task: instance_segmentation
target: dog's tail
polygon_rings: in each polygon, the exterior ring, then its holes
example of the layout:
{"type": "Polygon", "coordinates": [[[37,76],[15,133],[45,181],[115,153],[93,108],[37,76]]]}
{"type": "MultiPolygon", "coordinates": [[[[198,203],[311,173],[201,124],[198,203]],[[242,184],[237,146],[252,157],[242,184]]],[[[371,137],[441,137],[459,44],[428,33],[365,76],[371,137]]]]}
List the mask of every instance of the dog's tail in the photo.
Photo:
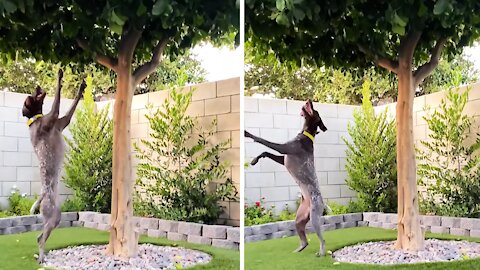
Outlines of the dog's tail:
{"type": "Polygon", "coordinates": [[[328,213],[332,213],[333,212],[329,205],[328,204],[324,204],[326,208],[327,212],[328,213]]]}
{"type": "Polygon", "coordinates": [[[35,201],[30,210],[30,214],[33,215],[34,215],[36,211],[39,207],[43,198],[43,192],[42,195],[35,201]]]}

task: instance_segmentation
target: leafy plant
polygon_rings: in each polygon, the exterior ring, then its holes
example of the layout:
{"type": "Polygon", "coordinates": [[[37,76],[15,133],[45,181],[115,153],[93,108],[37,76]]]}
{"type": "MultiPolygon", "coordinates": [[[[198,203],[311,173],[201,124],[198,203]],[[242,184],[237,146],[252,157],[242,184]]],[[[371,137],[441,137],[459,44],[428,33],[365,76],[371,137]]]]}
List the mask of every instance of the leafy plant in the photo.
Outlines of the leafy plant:
{"type": "Polygon", "coordinates": [[[29,198],[25,193],[23,194],[20,193],[18,188],[14,187],[11,192],[10,196],[8,197],[9,207],[8,211],[6,211],[5,215],[16,216],[25,215],[29,215],[30,213],[30,209],[36,200],[33,198],[29,198]]]}
{"type": "Polygon", "coordinates": [[[348,175],[346,182],[349,187],[357,192],[357,205],[364,206],[363,211],[395,212],[397,205],[397,187],[396,150],[395,121],[387,119],[387,112],[385,111],[378,115],[375,115],[370,98],[370,81],[365,81],[363,87],[363,94],[362,109],[354,111],[354,125],[348,125],[348,132],[353,141],[343,138],[347,146],[347,159],[346,168],[348,175]]]}
{"type": "Polygon", "coordinates": [[[74,194],[74,198],[66,202],[66,208],[73,207],[74,210],[84,210],[101,212],[105,213],[110,211],[112,179],[112,155],[113,133],[113,121],[108,118],[108,107],[98,112],[96,111],[92,93],[93,81],[92,77],[87,77],[87,88],[85,89],[83,106],[76,111],[75,116],[75,122],[71,124],[69,129],[73,139],[66,139],[69,149],[66,156],[65,173],[63,179],[66,185],[71,188],[74,194]]]}
{"type": "Polygon", "coordinates": [[[277,221],[274,217],[272,208],[267,209],[267,208],[263,206],[264,202],[263,198],[262,200],[255,202],[255,204],[251,205],[245,204],[244,213],[244,225],[247,226],[263,224],[277,221]]]}
{"type": "Polygon", "coordinates": [[[137,156],[140,160],[137,170],[137,192],[134,206],[137,214],[161,218],[194,222],[215,223],[224,209],[217,203],[222,200],[236,200],[237,191],[231,179],[226,179],[226,173],[228,169],[228,162],[220,160],[221,154],[228,149],[229,141],[225,141],[218,143],[212,143],[212,139],[216,126],[216,121],[212,121],[212,126],[205,130],[199,127],[196,119],[185,114],[191,102],[193,91],[182,92],[173,89],[161,108],[146,116],[151,128],[150,139],[141,140],[141,144],[135,144],[137,156]]]}
{"type": "MultiPolygon", "coordinates": [[[[480,156],[478,152],[480,148],[480,134],[472,134],[473,117],[464,115],[463,111],[468,100],[469,90],[462,93],[457,88],[448,90],[438,109],[431,114],[424,117],[430,131],[427,140],[421,141],[421,148],[417,149],[418,157],[420,163],[418,167],[419,184],[426,187],[426,191],[422,195],[422,207],[425,211],[439,215],[470,217],[480,217],[480,156]]],[[[459,84],[458,78],[455,84],[459,84]]]]}

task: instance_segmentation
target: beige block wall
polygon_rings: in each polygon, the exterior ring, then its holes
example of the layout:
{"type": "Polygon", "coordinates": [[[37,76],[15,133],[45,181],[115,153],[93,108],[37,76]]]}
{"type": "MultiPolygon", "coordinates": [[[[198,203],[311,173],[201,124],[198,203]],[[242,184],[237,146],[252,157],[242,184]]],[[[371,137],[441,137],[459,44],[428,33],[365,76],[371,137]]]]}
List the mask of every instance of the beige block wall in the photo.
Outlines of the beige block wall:
{"type": "MultiPolygon", "coordinates": [[[[209,82],[187,87],[184,90],[195,89],[194,93],[192,97],[192,102],[188,110],[189,115],[197,117],[199,126],[210,126],[211,122],[216,119],[217,123],[216,133],[213,139],[220,141],[231,140],[229,149],[223,155],[223,159],[229,161],[230,167],[227,177],[232,179],[240,194],[240,130],[240,114],[239,110],[240,92],[240,78],[234,78],[215,82],[209,82]]],[[[161,91],[134,96],[132,103],[131,122],[131,135],[132,143],[139,143],[141,139],[149,138],[149,126],[148,121],[144,116],[149,112],[146,108],[147,104],[151,104],[154,109],[161,108],[164,102],[169,97],[169,91],[161,91]]],[[[240,206],[239,202],[222,202],[221,205],[225,207],[225,212],[221,216],[219,223],[238,226],[240,217],[240,206]]],[[[98,102],[96,107],[101,108],[114,101],[108,101],[106,102],[98,102]]],[[[134,166],[139,162],[134,159],[134,166]]],[[[112,103],[109,109],[113,109],[112,103]]]]}

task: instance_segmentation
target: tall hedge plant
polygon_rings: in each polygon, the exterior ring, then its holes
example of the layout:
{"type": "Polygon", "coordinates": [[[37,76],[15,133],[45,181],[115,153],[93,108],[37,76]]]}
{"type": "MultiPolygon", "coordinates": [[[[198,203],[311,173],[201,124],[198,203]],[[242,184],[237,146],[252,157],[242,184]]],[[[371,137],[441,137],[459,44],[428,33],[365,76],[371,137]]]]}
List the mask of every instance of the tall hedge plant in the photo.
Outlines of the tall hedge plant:
{"type": "Polygon", "coordinates": [[[356,208],[366,211],[395,212],[397,207],[397,184],[396,149],[395,121],[388,119],[386,110],[377,115],[375,114],[370,97],[370,80],[364,82],[362,90],[363,96],[361,109],[354,111],[354,124],[348,124],[348,130],[351,140],[343,138],[347,146],[347,159],[346,168],[348,175],[346,182],[349,187],[357,193],[356,208]]]}

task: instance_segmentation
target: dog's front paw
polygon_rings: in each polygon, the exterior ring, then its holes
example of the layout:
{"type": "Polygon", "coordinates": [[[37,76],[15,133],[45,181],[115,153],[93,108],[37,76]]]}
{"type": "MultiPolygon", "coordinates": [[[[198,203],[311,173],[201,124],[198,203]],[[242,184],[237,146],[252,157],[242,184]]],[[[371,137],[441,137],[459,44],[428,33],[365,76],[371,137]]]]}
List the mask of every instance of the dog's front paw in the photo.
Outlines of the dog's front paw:
{"type": "Polygon", "coordinates": [[[244,136],[247,138],[251,138],[254,136],[252,134],[245,130],[244,132],[244,136]]]}
{"type": "Polygon", "coordinates": [[[259,158],[257,157],[253,159],[250,164],[253,166],[257,164],[259,160],[259,158]]]}

